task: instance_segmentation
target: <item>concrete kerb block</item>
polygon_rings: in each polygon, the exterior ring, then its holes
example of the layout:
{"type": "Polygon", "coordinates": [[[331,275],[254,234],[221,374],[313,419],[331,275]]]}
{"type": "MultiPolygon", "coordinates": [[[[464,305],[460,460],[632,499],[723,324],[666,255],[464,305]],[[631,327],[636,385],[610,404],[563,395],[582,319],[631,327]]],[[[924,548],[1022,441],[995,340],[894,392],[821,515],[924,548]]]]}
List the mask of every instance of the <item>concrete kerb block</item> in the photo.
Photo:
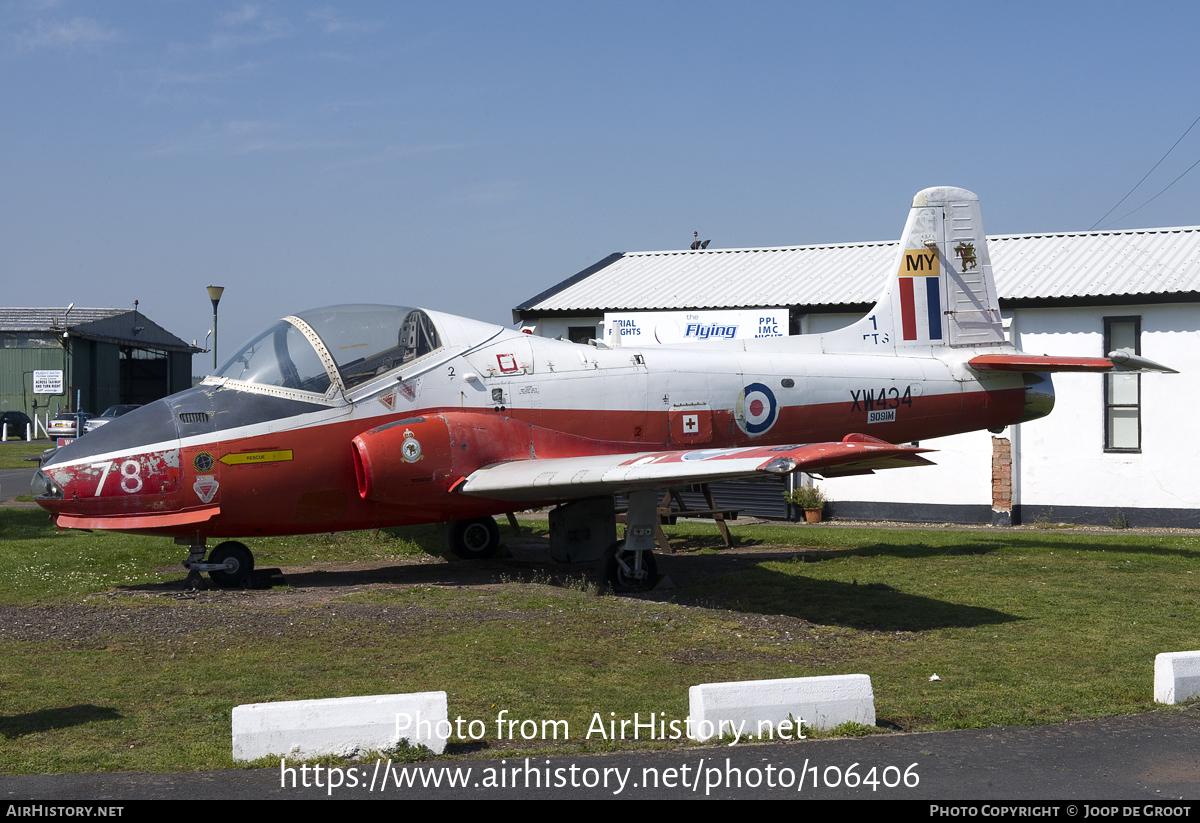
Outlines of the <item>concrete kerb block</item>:
{"type": "MultiPolygon", "coordinates": [[[[701,741],[719,736],[723,730],[728,733],[750,735],[767,734],[769,722],[777,738],[782,737],[778,724],[787,720],[802,721],[804,727],[826,730],[850,721],[873,727],[876,720],[872,685],[869,676],[861,674],[704,684],[689,688],[689,710],[693,738],[701,741]]],[[[796,739],[800,730],[793,726],[785,739],[796,739]]]]}
{"type": "Polygon", "coordinates": [[[352,756],[360,751],[393,749],[404,739],[412,746],[423,745],[440,755],[452,730],[448,717],[447,694],[435,692],[371,696],[250,704],[234,707],[232,715],[233,759],[251,760],[270,755],[301,759],[325,755],[352,756]]]}
{"type": "Polygon", "coordinates": [[[1200,651],[1160,653],[1155,657],[1154,678],[1154,700],[1159,703],[1170,704],[1180,703],[1200,695],[1200,651]]]}

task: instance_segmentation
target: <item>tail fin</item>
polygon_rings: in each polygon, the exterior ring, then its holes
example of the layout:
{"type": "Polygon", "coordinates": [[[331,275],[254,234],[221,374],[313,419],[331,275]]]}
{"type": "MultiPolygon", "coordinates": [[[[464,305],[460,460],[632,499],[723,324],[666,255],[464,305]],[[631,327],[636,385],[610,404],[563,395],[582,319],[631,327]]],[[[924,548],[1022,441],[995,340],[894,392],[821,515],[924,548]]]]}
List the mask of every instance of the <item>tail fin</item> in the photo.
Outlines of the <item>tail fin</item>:
{"type": "Polygon", "coordinates": [[[867,316],[851,327],[827,334],[822,342],[825,351],[882,353],[885,349],[911,354],[940,347],[998,346],[1005,341],[977,195],[954,187],[934,187],[916,194],[883,296],[867,316]]]}

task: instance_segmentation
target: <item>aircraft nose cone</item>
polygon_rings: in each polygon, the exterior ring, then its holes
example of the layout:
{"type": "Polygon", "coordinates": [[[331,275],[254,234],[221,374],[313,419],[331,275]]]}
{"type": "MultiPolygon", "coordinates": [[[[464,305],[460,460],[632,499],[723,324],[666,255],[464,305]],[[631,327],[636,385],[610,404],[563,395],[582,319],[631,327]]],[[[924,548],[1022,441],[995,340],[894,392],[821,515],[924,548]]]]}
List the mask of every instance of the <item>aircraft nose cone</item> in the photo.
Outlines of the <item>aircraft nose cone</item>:
{"type": "Polygon", "coordinates": [[[164,400],[158,400],[138,408],[79,438],[72,443],[56,451],[45,464],[46,468],[92,456],[139,449],[161,443],[173,445],[178,438],[175,417],[171,408],[164,400]]]}
{"type": "Polygon", "coordinates": [[[48,501],[59,500],[63,499],[63,490],[49,475],[39,469],[32,479],[30,488],[32,497],[38,501],[48,501]]]}

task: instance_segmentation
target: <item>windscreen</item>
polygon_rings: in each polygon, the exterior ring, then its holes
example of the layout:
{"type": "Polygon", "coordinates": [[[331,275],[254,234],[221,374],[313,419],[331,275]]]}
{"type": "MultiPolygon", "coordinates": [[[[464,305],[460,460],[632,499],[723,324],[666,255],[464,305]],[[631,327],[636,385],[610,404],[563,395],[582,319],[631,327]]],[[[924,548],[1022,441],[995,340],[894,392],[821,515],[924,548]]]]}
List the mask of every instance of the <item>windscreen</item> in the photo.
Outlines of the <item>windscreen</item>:
{"type": "Polygon", "coordinates": [[[218,377],[258,384],[275,386],[323,394],[329,389],[330,379],[315,350],[301,332],[288,321],[280,321],[242,347],[217,373],[218,377]]]}
{"type": "Polygon", "coordinates": [[[431,318],[421,310],[404,307],[369,305],[343,305],[308,311],[298,315],[319,335],[338,367],[344,386],[348,389],[414,361],[441,348],[441,340],[431,318]]]}

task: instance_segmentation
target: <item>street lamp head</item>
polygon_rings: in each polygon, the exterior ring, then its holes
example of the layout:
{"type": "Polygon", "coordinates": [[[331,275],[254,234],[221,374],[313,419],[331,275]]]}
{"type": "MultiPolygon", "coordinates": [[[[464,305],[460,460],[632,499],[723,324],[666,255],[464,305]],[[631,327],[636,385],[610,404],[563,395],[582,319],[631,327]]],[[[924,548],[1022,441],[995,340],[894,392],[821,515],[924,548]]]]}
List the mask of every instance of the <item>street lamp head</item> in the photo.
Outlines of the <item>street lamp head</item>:
{"type": "Polygon", "coordinates": [[[215,312],[224,290],[224,287],[210,285],[206,288],[215,312]]]}

